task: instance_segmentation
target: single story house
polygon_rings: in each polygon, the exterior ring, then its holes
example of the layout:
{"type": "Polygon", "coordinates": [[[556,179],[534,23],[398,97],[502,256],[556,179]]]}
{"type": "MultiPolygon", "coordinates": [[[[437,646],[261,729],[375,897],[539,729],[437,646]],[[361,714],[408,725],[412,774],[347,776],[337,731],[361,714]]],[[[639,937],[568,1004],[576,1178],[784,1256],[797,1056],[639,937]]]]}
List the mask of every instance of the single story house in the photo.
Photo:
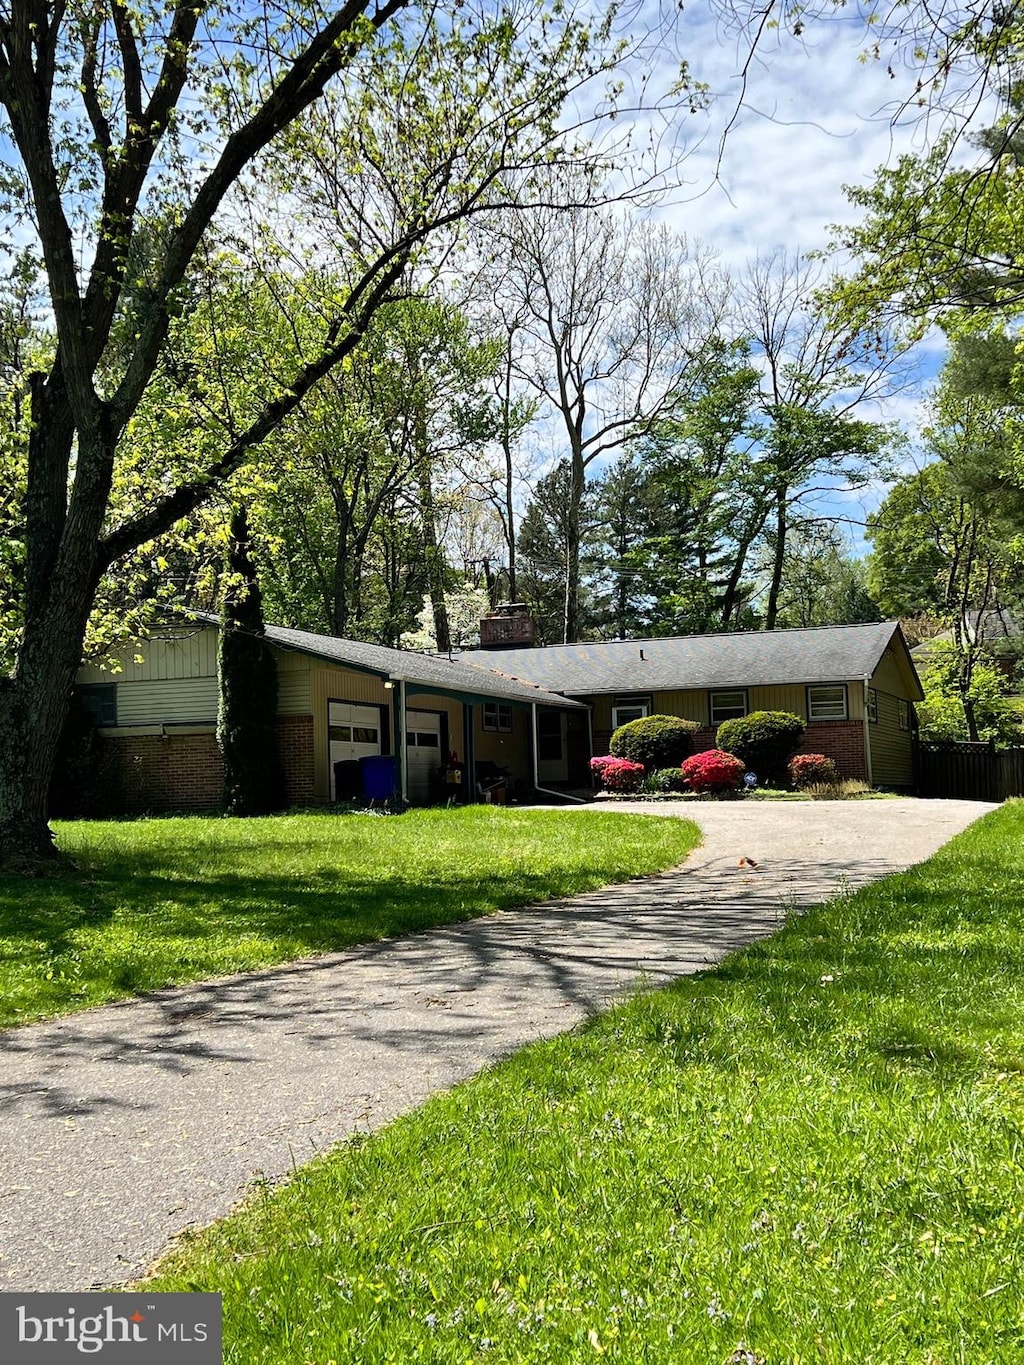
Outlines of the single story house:
{"type": "MultiPolygon", "coordinates": [[[[699,722],[694,744],[697,751],[713,747],[720,722],[758,710],[782,710],[798,715],[807,723],[802,752],[821,752],[833,758],[842,774],[884,787],[911,788],[914,782],[913,744],[914,706],[924,695],[898,622],[873,624],[559,645],[537,648],[488,647],[459,654],[462,662],[495,669],[586,704],[591,713],[594,754],[607,754],[611,734],[620,724],[650,714],[670,714],[699,722]]],[[[570,746],[563,713],[551,711],[544,722],[548,781],[572,784],[585,780],[586,773],[570,746]]]]}
{"type": "MultiPolygon", "coordinates": [[[[504,615],[500,630],[482,634],[501,643],[449,659],[271,626],[265,631],[279,670],[278,736],[289,805],[325,804],[345,796],[353,764],[391,755],[394,788],[416,804],[464,791],[471,797],[501,773],[513,789],[554,790],[590,785],[589,758],[606,752],[615,727],[644,715],[664,712],[696,721],[695,749],[712,748],[720,722],[758,710],[785,710],[807,723],[802,750],[830,755],[842,774],[882,786],[907,789],[914,785],[914,706],[923,693],[898,623],[513,648],[508,640],[531,638],[504,615]]],[[[100,813],[216,808],[222,801],[223,773],[215,732],[218,703],[216,618],[199,616],[123,652],[117,671],[86,664],[78,674],[77,689],[98,723],[103,759],[90,808],[100,813]]]]}
{"type": "MultiPolygon", "coordinates": [[[[289,805],[325,804],[344,794],[337,786],[350,775],[345,768],[365,759],[393,755],[394,787],[413,802],[425,803],[477,783],[479,776],[505,774],[511,787],[543,788],[552,768],[545,761],[545,736],[555,730],[583,752],[589,752],[588,713],[583,704],[487,667],[269,625],[265,631],[278,667],[278,739],[289,805]]],[[[124,650],[114,667],[82,666],[75,687],[96,720],[102,743],[100,769],[89,805],[96,813],[215,809],[223,799],[223,769],[216,741],[218,619],[200,616],[124,650]]]]}

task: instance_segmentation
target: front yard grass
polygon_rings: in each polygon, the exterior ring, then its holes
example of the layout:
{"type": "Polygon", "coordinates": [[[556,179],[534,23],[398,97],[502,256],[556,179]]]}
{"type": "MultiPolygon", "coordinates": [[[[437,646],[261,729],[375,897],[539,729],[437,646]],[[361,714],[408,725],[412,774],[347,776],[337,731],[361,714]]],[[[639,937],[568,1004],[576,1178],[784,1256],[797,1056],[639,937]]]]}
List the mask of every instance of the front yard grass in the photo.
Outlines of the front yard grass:
{"type": "Polygon", "coordinates": [[[589,811],[516,811],[488,806],[409,812],[399,817],[300,815],[254,820],[186,818],[130,822],[80,822],[57,825],[58,842],[80,870],[45,880],[0,878],[0,1028],[176,984],[247,971],[388,936],[477,917],[518,904],[569,895],[680,864],[700,839],[690,822],[589,811]]]}
{"type": "Polygon", "coordinates": [[[223,1291],[228,1361],[365,1365],[405,1362],[587,1362],[803,1365],[986,1365],[1024,1360],[1024,1198],[1024,804],[1016,801],[989,815],[922,866],[790,920],[780,934],[668,989],[640,997],[570,1036],[534,1046],[363,1141],[349,1144],[177,1248],[148,1287],[223,1291]]]}

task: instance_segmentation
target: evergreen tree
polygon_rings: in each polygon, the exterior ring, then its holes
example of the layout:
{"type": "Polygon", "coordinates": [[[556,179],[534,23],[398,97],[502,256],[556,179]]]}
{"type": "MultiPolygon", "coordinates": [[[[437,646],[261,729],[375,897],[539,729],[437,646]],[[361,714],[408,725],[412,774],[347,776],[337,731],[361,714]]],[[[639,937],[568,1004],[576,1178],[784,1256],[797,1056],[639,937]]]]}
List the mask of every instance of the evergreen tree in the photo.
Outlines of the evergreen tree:
{"type": "Polygon", "coordinates": [[[243,816],[268,814],[284,805],[284,783],[277,744],[276,720],[278,691],[275,659],[265,639],[261,596],[258,578],[250,556],[248,519],[244,508],[236,508],[231,519],[228,555],[228,571],[218,655],[219,699],[217,739],[224,765],[225,806],[229,814],[243,816]]]}

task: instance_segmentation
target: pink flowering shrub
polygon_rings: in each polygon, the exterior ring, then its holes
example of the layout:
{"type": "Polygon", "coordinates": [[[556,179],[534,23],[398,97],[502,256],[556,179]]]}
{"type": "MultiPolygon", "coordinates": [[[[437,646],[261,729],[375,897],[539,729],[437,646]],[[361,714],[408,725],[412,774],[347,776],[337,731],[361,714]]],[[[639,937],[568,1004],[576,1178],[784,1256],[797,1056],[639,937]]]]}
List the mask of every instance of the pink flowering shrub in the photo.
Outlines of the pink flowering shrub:
{"type": "Polygon", "coordinates": [[[839,775],[834,761],[829,757],[819,754],[802,754],[791,758],[788,767],[788,773],[792,786],[798,789],[809,785],[820,784],[836,784],[839,780],[839,775]]]}
{"type": "Polygon", "coordinates": [[[602,787],[610,791],[621,792],[632,792],[638,789],[644,774],[644,765],[610,755],[592,758],[590,762],[591,771],[602,787]]]}
{"type": "Polygon", "coordinates": [[[739,758],[722,750],[715,749],[693,755],[682,764],[682,774],[694,792],[715,792],[733,790],[741,787],[746,767],[739,758]]]}

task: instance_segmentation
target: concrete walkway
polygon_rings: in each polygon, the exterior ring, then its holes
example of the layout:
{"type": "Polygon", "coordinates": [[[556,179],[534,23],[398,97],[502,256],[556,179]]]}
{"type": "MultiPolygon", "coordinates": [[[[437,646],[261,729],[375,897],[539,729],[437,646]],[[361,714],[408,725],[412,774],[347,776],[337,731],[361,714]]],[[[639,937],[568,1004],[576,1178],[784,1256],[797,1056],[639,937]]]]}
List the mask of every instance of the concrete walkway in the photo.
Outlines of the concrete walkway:
{"type": "Polygon", "coordinates": [[[704,967],[736,948],[775,930],[790,907],[808,905],[923,859],[989,808],[979,803],[900,800],[853,803],[711,803],[635,807],[647,813],[694,817],[706,839],[684,868],[583,896],[241,977],[166,992],[0,1035],[0,1290],[71,1290],[117,1284],[139,1274],[179,1230],[224,1215],[258,1177],[275,1178],[352,1133],[373,1129],[526,1042],[560,1033],[639,983],[657,984],[704,967]]]}

